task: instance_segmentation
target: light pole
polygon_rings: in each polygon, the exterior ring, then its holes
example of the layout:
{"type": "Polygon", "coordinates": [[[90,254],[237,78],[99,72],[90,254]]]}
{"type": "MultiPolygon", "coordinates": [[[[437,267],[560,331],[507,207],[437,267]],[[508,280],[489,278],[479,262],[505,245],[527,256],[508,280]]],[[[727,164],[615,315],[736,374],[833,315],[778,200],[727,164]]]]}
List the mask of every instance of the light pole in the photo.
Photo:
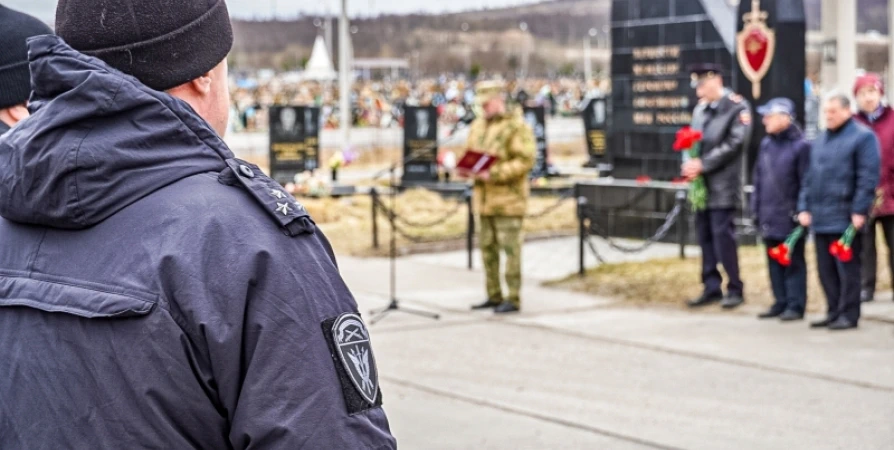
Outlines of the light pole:
{"type": "Polygon", "coordinates": [[[588,33],[588,36],[584,38],[584,72],[585,82],[589,82],[592,78],[592,67],[591,44],[592,38],[597,35],[597,31],[595,28],[591,28],[588,33]]]}
{"type": "Polygon", "coordinates": [[[349,53],[350,43],[350,35],[349,31],[350,25],[347,13],[347,0],[341,0],[341,11],[339,21],[339,84],[340,132],[342,139],[342,149],[345,150],[349,148],[350,144],[351,112],[351,66],[349,53]]]}
{"type": "Polygon", "coordinates": [[[525,34],[524,38],[522,61],[522,79],[526,78],[528,73],[529,55],[530,51],[529,46],[529,40],[527,35],[528,29],[528,24],[522,20],[519,25],[520,30],[525,34]]]}
{"type": "Polygon", "coordinates": [[[468,43],[465,38],[465,34],[470,28],[468,23],[464,22],[461,25],[461,33],[464,51],[465,69],[467,74],[471,72],[471,47],[468,43]]]}

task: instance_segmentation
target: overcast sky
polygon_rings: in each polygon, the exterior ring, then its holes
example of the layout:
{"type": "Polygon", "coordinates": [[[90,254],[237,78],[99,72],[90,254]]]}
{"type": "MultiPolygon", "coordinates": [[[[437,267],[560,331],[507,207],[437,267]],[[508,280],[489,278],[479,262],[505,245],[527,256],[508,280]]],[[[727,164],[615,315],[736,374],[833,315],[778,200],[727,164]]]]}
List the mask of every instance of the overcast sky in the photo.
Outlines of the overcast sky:
{"type": "MultiPolygon", "coordinates": [[[[452,0],[448,2],[440,2],[428,0],[348,0],[350,15],[366,16],[383,13],[398,13],[423,12],[429,13],[452,12],[487,7],[492,8],[537,2],[537,0],[452,0]]],[[[232,17],[247,18],[268,18],[275,12],[279,17],[293,17],[299,14],[321,14],[329,10],[335,13],[340,7],[340,0],[226,0],[232,17]]],[[[32,14],[49,23],[54,22],[56,0],[0,0],[5,6],[32,14]]]]}

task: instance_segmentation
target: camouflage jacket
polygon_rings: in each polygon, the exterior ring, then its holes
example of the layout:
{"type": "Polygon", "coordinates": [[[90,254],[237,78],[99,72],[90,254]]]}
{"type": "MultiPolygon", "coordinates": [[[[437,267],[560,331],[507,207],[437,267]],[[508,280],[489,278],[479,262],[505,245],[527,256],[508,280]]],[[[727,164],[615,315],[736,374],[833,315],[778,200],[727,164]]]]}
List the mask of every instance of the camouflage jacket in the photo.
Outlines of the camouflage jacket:
{"type": "Polygon", "coordinates": [[[499,160],[490,168],[490,177],[488,181],[476,180],[474,192],[474,206],[477,213],[484,216],[524,216],[527,209],[527,201],[530,193],[529,174],[533,167],[535,159],[535,141],[533,132],[521,117],[510,113],[490,120],[480,118],[472,123],[467,143],[467,148],[496,156],[499,160]]]}

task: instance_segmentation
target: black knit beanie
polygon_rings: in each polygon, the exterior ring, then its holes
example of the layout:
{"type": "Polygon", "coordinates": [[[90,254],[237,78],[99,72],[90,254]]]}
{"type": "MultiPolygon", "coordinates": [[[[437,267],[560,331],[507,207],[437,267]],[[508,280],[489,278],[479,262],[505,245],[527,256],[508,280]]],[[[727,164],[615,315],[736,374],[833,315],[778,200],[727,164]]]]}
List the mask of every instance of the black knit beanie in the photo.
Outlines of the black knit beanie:
{"type": "Polygon", "coordinates": [[[30,93],[30,75],[28,63],[28,53],[26,43],[27,38],[39,35],[53,34],[51,29],[47,25],[35,18],[25,14],[0,5],[0,110],[16,105],[24,103],[28,100],[30,93]]]}
{"type": "Polygon", "coordinates": [[[225,0],[60,0],[56,12],[56,32],[73,48],[83,53],[99,58],[118,70],[134,76],[152,89],[165,91],[195,79],[210,71],[226,58],[233,45],[233,34],[225,0]]]}

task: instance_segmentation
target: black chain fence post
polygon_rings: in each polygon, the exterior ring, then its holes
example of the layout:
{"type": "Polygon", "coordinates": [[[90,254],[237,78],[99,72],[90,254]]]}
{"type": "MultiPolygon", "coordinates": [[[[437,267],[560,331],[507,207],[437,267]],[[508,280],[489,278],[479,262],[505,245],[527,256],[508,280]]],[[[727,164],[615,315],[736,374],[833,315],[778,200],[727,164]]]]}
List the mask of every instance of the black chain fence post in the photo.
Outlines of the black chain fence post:
{"type": "Polygon", "coordinates": [[[678,208],[680,208],[680,219],[677,227],[679,248],[679,255],[681,260],[685,260],[686,256],[685,252],[686,240],[688,232],[688,221],[686,203],[688,198],[687,191],[683,190],[678,190],[675,198],[678,208]]]}
{"type": "Polygon", "coordinates": [[[579,233],[579,276],[583,277],[585,274],[585,247],[584,249],[585,242],[588,238],[585,226],[584,205],[585,207],[587,201],[585,197],[580,196],[579,184],[575,184],[573,190],[575,198],[577,202],[577,214],[579,233]]]}
{"type": "Polygon", "coordinates": [[[468,216],[467,225],[467,245],[468,269],[473,270],[473,251],[475,227],[475,221],[473,207],[473,192],[471,188],[467,188],[465,195],[465,199],[467,207],[468,216]]]}
{"type": "Polygon", "coordinates": [[[372,187],[370,191],[371,200],[372,206],[371,205],[372,211],[372,245],[374,249],[379,249],[378,223],[378,194],[376,188],[372,187]]]}

